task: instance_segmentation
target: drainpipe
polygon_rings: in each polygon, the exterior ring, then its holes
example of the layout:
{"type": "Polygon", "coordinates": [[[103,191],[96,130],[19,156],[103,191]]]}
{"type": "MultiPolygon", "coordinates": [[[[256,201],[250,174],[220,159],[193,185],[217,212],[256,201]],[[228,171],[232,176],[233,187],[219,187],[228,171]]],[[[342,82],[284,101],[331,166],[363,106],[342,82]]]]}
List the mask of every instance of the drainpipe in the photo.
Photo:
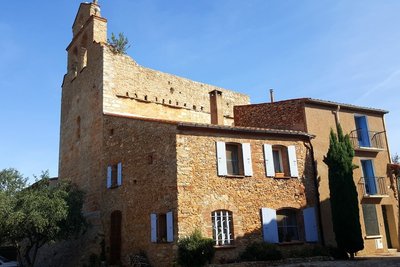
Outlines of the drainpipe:
{"type": "Polygon", "coordinates": [[[320,232],[321,241],[322,245],[326,246],[325,242],[323,229],[322,224],[322,218],[321,207],[319,190],[318,173],[315,159],[314,154],[314,149],[311,140],[311,139],[315,137],[310,137],[309,140],[311,156],[312,163],[314,171],[314,184],[316,191],[316,199],[317,207],[318,221],[320,232]]]}

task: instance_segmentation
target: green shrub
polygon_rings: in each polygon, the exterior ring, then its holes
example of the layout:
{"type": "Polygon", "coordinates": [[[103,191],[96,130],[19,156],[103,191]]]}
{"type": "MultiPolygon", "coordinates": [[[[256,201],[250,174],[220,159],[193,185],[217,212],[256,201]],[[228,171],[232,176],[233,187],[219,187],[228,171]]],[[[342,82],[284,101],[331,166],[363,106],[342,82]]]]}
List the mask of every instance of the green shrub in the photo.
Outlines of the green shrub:
{"type": "Polygon", "coordinates": [[[248,245],[244,251],[240,256],[241,260],[246,261],[258,261],[277,260],[282,259],[282,254],[281,252],[275,244],[271,244],[262,242],[256,242],[249,245],[248,245]]]}
{"type": "Polygon", "coordinates": [[[199,267],[203,266],[207,263],[210,263],[215,253],[214,243],[213,239],[206,238],[202,237],[201,231],[196,230],[188,237],[186,237],[178,241],[178,257],[177,261],[179,265],[187,267],[199,267]]]}

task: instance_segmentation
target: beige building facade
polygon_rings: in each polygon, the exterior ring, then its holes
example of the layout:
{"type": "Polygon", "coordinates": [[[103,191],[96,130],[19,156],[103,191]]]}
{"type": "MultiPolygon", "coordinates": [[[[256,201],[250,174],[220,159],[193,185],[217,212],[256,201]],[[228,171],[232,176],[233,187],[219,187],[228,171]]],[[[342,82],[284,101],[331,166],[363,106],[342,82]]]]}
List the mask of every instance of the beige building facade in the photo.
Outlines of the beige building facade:
{"type": "Polygon", "coordinates": [[[354,182],[358,191],[360,218],[365,249],[358,254],[366,254],[385,253],[399,250],[398,219],[398,205],[397,184],[388,171],[388,165],[391,161],[389,148],[387,140],[384,116],[388,111],[307,98],[261,104],[235,107],[235,125],[244,125],[258,127],[273,125],[277,128],[299,130],[315,135],[311,142],[313,147],[313,153],[317,167],[317,178],[319,182],[318,188],[321,210],[321,217],[324,242],[328,245],[335,245],[335,237],[333,231],[330,203],[328,172],[327,166],[322,162],[329,148],[329,135],[332,128],[335,132],[339,122],[345,134],[349,134],[355,151],[354,164],[358,166],[353,172],[354,182]]]}

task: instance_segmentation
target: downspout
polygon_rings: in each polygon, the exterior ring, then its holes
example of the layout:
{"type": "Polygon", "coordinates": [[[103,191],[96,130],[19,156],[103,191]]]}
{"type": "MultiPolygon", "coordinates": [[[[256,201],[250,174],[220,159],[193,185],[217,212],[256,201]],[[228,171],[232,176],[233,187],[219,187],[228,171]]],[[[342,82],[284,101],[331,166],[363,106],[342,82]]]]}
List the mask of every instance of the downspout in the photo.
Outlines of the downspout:
{"type": "Polygon", "coordinates": [[[310,137],[309,140],[311,156],[312,164],[314,171],[314,184],[316,191],[316,200],[317,206],[318,222],[320,231],[321,243],[325,246],[324,232],[322,226],[322,217],[320,199],[319,188],[318,175],[316,163],[314,156],[314,151],[311,139],[315,137],[310,137]]]}
{"type": "Polygon", "coordinates": [[[386,142],[386,146],[389,159],[389,163],[393,163],[392,160],[389,147],[387,135],[385,120],[384,115],[382,117],[382,121],[384,129],[385,138],[386,142]]]}

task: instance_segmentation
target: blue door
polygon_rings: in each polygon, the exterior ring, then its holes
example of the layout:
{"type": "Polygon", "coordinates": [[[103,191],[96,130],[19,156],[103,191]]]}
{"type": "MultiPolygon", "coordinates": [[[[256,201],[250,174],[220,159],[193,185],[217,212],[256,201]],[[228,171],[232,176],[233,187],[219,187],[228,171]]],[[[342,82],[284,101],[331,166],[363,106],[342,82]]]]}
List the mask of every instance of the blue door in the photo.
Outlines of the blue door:
{"type": "Polygon", "coordinates": [[[363,175],[364,175],[365,189],[367,194],[371,195],[375,195],[377,194],[377,190],[374,172],[372,161],[373,160],[361,160],[363,175]]]}
{"type": "Polygon", "coordinates": [[[356,128],[358,137],[359,146],[362,147],[370,147],[370,141],[369,136],[367,123],[366,116],[356,116],[355,119],[356,128]]]}

